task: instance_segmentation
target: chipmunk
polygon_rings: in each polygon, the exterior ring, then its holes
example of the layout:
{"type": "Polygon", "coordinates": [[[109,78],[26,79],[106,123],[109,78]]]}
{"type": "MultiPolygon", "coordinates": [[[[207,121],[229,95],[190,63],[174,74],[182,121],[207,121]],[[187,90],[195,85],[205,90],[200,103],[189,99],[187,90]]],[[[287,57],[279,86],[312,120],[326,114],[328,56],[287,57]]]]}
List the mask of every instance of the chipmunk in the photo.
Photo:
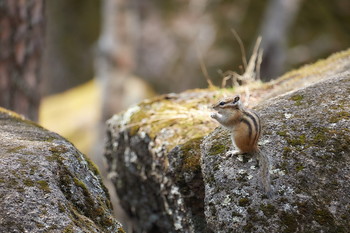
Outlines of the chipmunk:
{"type": "Polygon", "coordinates": [[[261,152],[258,147],[258,143],[261,133],[261,124],[259,116],[254,112],[244,108],[240,100],[240,96],[235,96],[232,98],[227,98],[220,100],[217,104],[213,105],[213,109],[217,111],[217,112],[211,114],[211,117],[218,121],[222,125],[226,128],[231,131],[231,137],[234,148],[238,148],[238,150],[228,151],[225,156],[248,154],[257,155],[259,162],[260,170],[261,168],[260,175],[262,180],[262,184],[267,195],[270,197],[272,193],[271,188],[269,172],[269,161],[266,155],[261,152]]]}

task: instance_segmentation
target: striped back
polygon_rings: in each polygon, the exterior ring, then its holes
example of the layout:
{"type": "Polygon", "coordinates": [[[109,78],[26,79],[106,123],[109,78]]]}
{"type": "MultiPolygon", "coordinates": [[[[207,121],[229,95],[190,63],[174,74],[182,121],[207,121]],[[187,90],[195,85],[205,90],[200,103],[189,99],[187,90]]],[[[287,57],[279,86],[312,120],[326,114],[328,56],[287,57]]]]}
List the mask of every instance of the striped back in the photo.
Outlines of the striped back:
{"type": "Polygon", "coordinates": [[[251,138],[250,145],[258,147],[257,146],[257,144],[261,134],[261,124],[259,116],[254,112],[246,110],[244,110],[243,113],[242,122],[246,124],[248,126],[249,132],[249,138],[251,138]]]}

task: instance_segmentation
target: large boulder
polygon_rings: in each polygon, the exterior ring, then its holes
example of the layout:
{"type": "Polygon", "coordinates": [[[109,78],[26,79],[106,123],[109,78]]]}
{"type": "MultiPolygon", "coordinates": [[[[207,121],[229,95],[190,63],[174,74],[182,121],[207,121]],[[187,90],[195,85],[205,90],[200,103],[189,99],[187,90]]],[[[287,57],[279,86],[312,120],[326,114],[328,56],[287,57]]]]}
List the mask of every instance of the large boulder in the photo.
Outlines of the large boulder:
{"type": "Polygon", "coordinates": [[[270,176],[272,181],[273,193],[272,197],[268,198],[260,187],[259,169],[255,158],[227,158],[223,156],[230,146],[230,137],[227,131],[219,128],[206,137],[202,144],[202,169],[205,185],[205,215],[210,228],[217,232],[347,232],[350,227],[350,217],[349,213],[350,205],[350,183],[348,183],[350,159],[350,72],[346,72],[332,76],[327,80],[297,91],[279,97],[260,104],[256,109],[264,122],[263,133],[260,146],[261,150],[270,160],[270,176]]]}
{"type": "Polygon", "coordinates": [[[339,232],[349,227],[349,199],[346,193],[350,192],[347,177],[349,158],[349,88],[350,50],[334,55],[327,59],[291,72],[277,80],[265,84],[253,83],[247,87],[231,90],[213,89],[188,91],[180,94],[171,94],[145,101],[108,120],[108,137],[105,156],[108,162],[110,175],[120,198],[121,204],[133,221],[136,232],[255,232],[334,231],[339,232]],[[232,148],[228,133],[209,117],[210,105],[222,96],[239,93],[244,97],[250,92],[249,106],[255,106],[264,123],[264,134],[261,140],[261,149],[270,159],[270,170],[274,192],[272,198],[267,198],[260,188],[258,175],[259,169],[256,158],[223,158],[224,153],[232,148]]]}
{"type": "Polygon", "coordinates": [[[136,232],[188,232],[197,229],[201,232],[205,230],[204,207],[204,187],[200,170],[200,154],[198,149],[201,139],[216,127],[216,123],[211,120],[208,114],[207,107],[211,101],[218,93],[214,91],[195,91],[161,96],[151,100],[145,100],[140,104],[129,109],[125,113],[115,116],[108,121],[108,140],[105,154],[109,165],[109,175],[116,188],[122,206],[131,218],[136,232]],[[199,188],[194,194],[193,189],[199,188]],[[191,150],[197,148],[196,152],[191,150]]]}
{"type": "Polygon", "coordinates": [[[95,166],[69,142],[60,136],[41,127],[9,111],[0,108],[0,232],[123,232],[121,225],[111,216],[112,208],[107,191],[101,181],[100,176],[95,166]]]}

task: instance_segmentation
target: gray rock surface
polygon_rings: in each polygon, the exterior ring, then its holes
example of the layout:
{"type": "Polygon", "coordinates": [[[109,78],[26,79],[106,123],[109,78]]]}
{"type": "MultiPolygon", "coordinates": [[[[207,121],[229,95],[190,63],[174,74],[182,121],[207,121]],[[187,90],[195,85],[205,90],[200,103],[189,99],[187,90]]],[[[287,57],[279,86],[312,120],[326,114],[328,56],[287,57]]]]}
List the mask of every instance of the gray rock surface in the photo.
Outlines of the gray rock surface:
{"type": "Polygon", "coordinates": [[[77,232],[123,232],[121,226],[111,215],[111,206],[107,192],[102,183],[96,167],[70,143],[58,135],[46,130],[32,122],[28,121],[9,111],[0,108],[0,232],[77,232]]]}
{"type": "Polygon", "coordinates": [[[261,104],[257,110],[265,124],[260,148],[270,159],[270,172],[274,193],[272,198],[267,198],[260,186],[260,180],[256,158],[224,158],[225,152],[229,149],[230,141],[228,132],[222,128],[218,128],[203,140],[202,147],[202,171],[204,175],[205,189],[205,213],[208,224],[215,232],[347,232],[350,228],[350,184],[348,180],[350,172],[350,72],[346,72],[332,76],[327,80],[288,94],[270,100],[261,104]]]}
{"type": "Polygon", "coordinates": [[[215,92],[207,91],[199,91],[177,94],[172,94],[145,101],[139,105],[132,108],[120,115],[116,115],[108,121],[108,141],[105,154],[109,165],[109,172],[119,197],[122,206],[131,218],[135,232],[206,232],[206,225],[204,215],[204,187],[200,170],[199,140],[215,128],[216,124],[210,118],[206,109],[215,92]],[[191,138],[199,139],[190,141],[191,138]],[[191,149],[196,146],[196,150],[191,149]]]}
{"type": "Polygon", "coordinates": [[[258,177],[259,169],[257,160],[253,157],[232,158],[226,159],[222,157],[228,149],[232,150],[228,132],[209,119],[210,105],[224,94],[245,94],[245,87],[233,90],[195,90],[177,94],[169,94],[145,101],[108,120],[108,137],[105,154],[109,167],[109,173],[121,201],[121,205],[132,219],[135,232],[299,232],[345,232],[349,227],[349,185],[347,181],[349,174],[349,86],[349,72],[343,72],[350,68],[350,50],[333,55],[327,59],[291,72],[279,79],[270,83],[262,84],[253,83],[250,87],[251,93],[250,106],[255,106],[264,121],[264,135],[261,141],[261,150],[270,157],[271,178],[274,190],[273,198],[268,199],[262,191],[258,177]],[[284,95],[276,96],[287,91],[294,91],[284,95]],[[254,101],[260,98],[263,102],[254,101]]]}

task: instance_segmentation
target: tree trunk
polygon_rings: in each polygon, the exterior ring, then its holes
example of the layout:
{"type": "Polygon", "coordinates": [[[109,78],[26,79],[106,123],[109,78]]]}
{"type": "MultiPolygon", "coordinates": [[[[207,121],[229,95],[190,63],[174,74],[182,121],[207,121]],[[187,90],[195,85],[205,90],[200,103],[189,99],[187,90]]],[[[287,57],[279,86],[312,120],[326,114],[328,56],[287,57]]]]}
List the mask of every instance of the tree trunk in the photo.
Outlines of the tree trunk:
{"type": "Polygon", "coordinates": [[[6,0],[0,0],[0,79],[0,106],[4,107],[24,115],[32,120],[37,120],[38,116],[38,109],[40,100],[39,85],[40,81],[39,72],[40,63],[43,46],[44,6],[44,0],[24,0],[20,1],[6,0]]]}
{"type": "Polygon", "coordinates": [[[41,67],[42,74],[45,78],[42,83],[43,89],[43,96],[59,93],[76,86],[91,80],[94,76],[93,64],[94,60],[94,47],[100,33],[101,1],[93,0],[50,0],[45,2],[46,24],[45,50],[43,56],[43,61],[41,67]]]}
{"type": "Polygon", "coordinates": [[[270,0],[266,10],[264,19],[261,28],[263,56],[261,67],[261,76],[263,81],[268,81],[274,78],[283,73],[285,64],[287,49],[287,38],[289,30],[294,21],[299,9],[302,0],[270,0]]]}
{"type": "MultiPolygon", "coordinates": [[[[98,42],[96,58],[96,74],[98,78],[101,90],[102,96],[101,123],[100,121],[99,139],[103,139],[105,132],[105,121],[113,115],[126,107],[125,102],[127,102],[127,92],[126,88],[127,84],[132,77],[135,64],[134,56],[136,43],[137,23],[138,18],[136,14],[134,4],[137,4],[138,0],[104,0],[102,3],[102,23],[101,34],[98,42]]],[[[115,215],[122,223],[125,229],[132,233],[130,220],[120,206],[119,201],[109,179],[106,179],[107,173],[101,155],[103,152],[103,146],[104,142],[101,140],[97,140],[92,159],[100,168],[105,184],[110,189],[111,198],[115,211],[115,215]]],[[[137,93],[136,86],[133,92],[137,93]]]]}
{"type": "Polygon", "coordinates": [[[126,107],[124,103],[126,97],[125,84],[132,75],[133,70],[135,66],[135,52],[138,24],[138,18],[135,5],[137,5],[138,0],[131,1],[127,0],[105,0],[103,3],[103,14],[101,34],[98,43],[98,52],[96,62],[96,72],[102,87],[103,99],[102,120],[104,121],[111,117],[112,115],[126,107]]]}

